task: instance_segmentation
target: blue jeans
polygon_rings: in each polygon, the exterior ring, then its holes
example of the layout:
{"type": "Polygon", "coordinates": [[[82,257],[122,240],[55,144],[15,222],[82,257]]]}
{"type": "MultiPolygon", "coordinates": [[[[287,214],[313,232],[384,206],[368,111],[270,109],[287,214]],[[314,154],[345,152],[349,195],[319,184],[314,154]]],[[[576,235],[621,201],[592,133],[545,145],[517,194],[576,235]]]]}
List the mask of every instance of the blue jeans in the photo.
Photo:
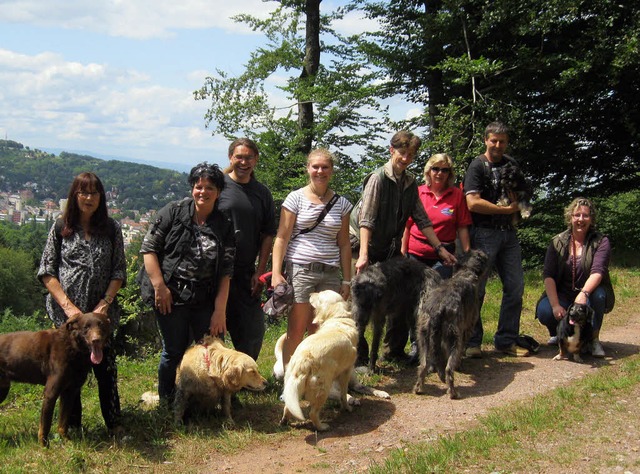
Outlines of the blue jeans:
{"type": "Polygon", "coordinates": [[[214,307],[213,301],[204,304],[190,305],[173,305],[171,313],[164,315],[155,310],[158,325],[162,336],[163,347],[158,368],[158,391],[160,398],[172,402],[175,394],[175,381],[177,369],[186,350],[193,341],[199,341],[209,332],[210,322],[214,307]]]}
{"type": "MultiPolygon", "coordinates": [[[[599,331],[602,325],[604,314],[606,293],[603,287],[599,286],[592,293],[588,299],[589,306],[593,308],[594,314],[592,324],[594,330],[599,331]]],[[[549,332],[550,336],[557,336],[557,326],[559,322],[554,316],[547,296],[544,296],[539,302],[536,308],[536,317],[542,324],[546,326],[549,332]]],[[[559,302],[562,307],[566,309],[573,303],[573,299],[570,301],[563,297],[559,297],[559,302]]]]}
{"type": "MultiPolygon", "coordinates": [[[[489,228],[473,227],[471,238],[472,248],[484,251],[489,256],[488,268],[496,268],[503,287],[503,292],[497,328],[494,338],[494,344],[497,349],[505,349],[515,343],[520,330],[520,321],[524,289],[524,274],[522,266],[521,250],[515,230],[501,230],[489,228]]],[[[468,344],[470,346],[480,346],[483,338],[483,327],[481,317],[477,323],[468,344]]],[[[480,310],[484,299],[488,273],[480,283],[479,292],[480,310]]]]}

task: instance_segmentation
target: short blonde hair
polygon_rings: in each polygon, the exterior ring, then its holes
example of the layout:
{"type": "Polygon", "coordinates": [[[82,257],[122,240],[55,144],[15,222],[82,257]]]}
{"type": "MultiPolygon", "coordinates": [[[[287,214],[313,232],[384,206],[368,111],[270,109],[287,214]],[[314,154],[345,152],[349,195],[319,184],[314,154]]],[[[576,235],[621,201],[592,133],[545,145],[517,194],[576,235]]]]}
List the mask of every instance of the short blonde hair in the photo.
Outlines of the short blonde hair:
{"type": "Polygon", "coordinates": [[[455,182],[455,172],[452,158],[448,154],[444,153],[439,153],[431,156],[425,165],[424,172],[424,178],[427,185],[431,185],[430,171],[434,165],[441,162],[445,162],[450,169],[450,170],[447,182],[447,187],[453,186],[455,182]]]}
{"type": "Polygon", "coordinates": [[[590,228],[595,228],[596,222],[596,209],[592,201],[586,198],[582,197],[578,197],[573,200],[564,210],[564,218],[566,225],[570,230],[572,222],[572,217],[574,213],[578,207],[584,206],[589,208],[591,218],[590,221],[591,221],[590,228]]]}

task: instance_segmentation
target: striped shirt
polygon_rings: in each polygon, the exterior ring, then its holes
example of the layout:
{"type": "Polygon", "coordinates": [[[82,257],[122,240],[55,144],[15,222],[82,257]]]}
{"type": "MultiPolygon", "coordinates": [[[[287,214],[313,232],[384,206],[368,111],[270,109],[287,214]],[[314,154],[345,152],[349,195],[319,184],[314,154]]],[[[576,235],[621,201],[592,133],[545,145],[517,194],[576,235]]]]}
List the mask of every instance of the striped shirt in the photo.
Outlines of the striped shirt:
{"type": "Polygon", "coordinates": [[[326,205],[312,203],[306,197],[302,188],[289,193],[282,206],[297,216],[285,257],[286,261],[301,264],[306,264],[314,262],[319,262],[338,267],[340,266],[340,254],[336,239],[342,224],[342,218],[349,215],[353,206],[346,198],[340,196],[324,219],[310,232],[300,235],[300,231],[313,226],[326,205]]]}

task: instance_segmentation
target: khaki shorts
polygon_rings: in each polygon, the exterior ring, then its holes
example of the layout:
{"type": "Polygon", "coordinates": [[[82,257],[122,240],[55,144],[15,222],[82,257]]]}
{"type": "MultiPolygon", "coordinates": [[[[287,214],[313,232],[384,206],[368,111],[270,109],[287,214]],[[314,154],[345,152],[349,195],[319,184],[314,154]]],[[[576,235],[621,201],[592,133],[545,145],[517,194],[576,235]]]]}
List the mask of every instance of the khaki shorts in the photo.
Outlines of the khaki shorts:
{"type": "Polygon", "coordinates": [[[327,290],[332,290],[340,293],[341,284],[340,269],[337,267],[321,263],[298,264],[287,262],[286,267],[289,283],[293,286],[295,303],[308,303],[311,293],[327,290]]]}

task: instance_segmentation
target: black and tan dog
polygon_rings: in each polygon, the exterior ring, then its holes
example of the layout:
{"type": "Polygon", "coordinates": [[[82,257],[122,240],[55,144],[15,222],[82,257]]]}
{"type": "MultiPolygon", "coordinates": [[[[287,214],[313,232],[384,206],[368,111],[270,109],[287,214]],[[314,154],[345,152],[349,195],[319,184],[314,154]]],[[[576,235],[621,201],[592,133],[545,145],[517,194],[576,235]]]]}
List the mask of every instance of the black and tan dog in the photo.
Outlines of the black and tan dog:
{"type": "Polygon", "coordinates": [[[505,194],[502,198],[498,205],[508,206],[510,201],[509,194],[513,195],[518,203],[520,214],[513,214],[512,224],[517,225],[520,219],[526,219],[530,217],[532,210],[531,200],[533,196],[533,190],[520,168],[515,163],[509,162],[500,168],[500,183],[505,194]]]}
{"type": "Polygon", "coordinates": [[[479,317],[478,286],[487,268],[488,256],[480,250],[472,250],[459,260],[452,278],[445,280],[422,302],[418,311],[417,329],[420,365],[414,391],[418,394],[424,393],[424,379],[430,373],[437,372],[441,381],[447,383],[450,398],[454,399],[460,397],[454,386],[454,372],[460,364],[465,346],[479,317]]]}
{"type": "Polygon", "coordinates": [[[57,329],[53,329],[34,332],[24,331],[9,333],[0,335],[0,403],[8,396],[11,382],[18,382],[45,385],[44,395],[39,424],[38,439],[42,446],[47,446],[56,400],[60,399],[58,432],[63,438],[67,438],[67,431],[74,401],[78,395],[86,379],[92,363],[99,364],[103,357],[103,349],[109,337],[110,325],[108,316],[97,313],[85,313],[70,319],[57,329]]]}
{"type": "Polygon", "coordinates": [[[558,325],[557,332],[559,352],[554,358],[554,360],[568,359],[569,354],[572,354],[575,362],[582,362],[580,355],[583,350],[590,344],[593,338],[593,328],[591,323],[594,312],[592,308],[585,304],[581,304],[573,303],[568,309],[565,315],[558,325]]]}

